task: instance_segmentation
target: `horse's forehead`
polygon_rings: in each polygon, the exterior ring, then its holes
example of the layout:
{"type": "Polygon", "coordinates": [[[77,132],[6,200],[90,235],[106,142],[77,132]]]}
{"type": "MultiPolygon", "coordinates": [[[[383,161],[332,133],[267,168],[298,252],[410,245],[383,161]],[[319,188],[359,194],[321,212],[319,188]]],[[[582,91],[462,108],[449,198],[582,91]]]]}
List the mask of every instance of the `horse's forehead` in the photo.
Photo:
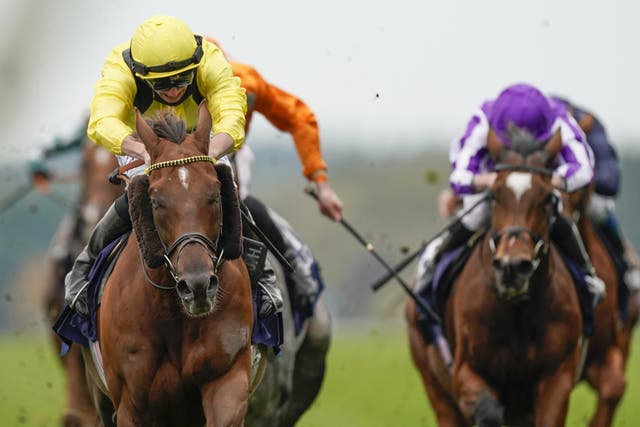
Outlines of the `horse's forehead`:
{"type": "Polygon", "coordinates": [[[507,188],[511,190],[514,194],[517,200],[519,201],[523,194],[529,190],[533,187],[533,181],[531,173],[523,172],[512,172],[507,176],[505,184],[507,188]]]}

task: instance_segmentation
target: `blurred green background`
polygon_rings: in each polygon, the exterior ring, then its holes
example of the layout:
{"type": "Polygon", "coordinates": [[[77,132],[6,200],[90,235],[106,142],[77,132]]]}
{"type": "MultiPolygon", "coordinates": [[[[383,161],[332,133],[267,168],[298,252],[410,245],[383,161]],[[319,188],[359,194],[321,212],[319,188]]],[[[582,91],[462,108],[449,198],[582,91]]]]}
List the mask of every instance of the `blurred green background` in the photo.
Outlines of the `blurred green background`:
{"type": "MultiPolygon", "coordinates": [[[[301,422],[300,426],[431,426],[435,424],[418,376],[410,362],[402,309],[404,294],[398,285],[391,281],[377,294],[372,293],[369,287],[385,270],[341,226],[321,217],[314,201],[303,193],[304,180],[298,176],[299,164],[288,142],[281,147],[265,149],[255,148],[257,157],[253,193],[283,215],[309,245],[320,262],[327,287],[324,295],[333,315],[334,340],[330,351],[327,375],[319,398],[301,422]]],[[[77,184],[56,184],[51,198],[31,191],[0,214],[0,385],[0,426],[56,426],[63,398],[61,369],[47,336],[48,330],[41,311],[42,286],[47,246],[58,222],[75,197],[77,184]]],[[[438,231],[444,222],[438,217],[435,201],[438,193],[446,184],[449,168],[446,152],[440,150],[368,152],[342,149],[326,151],[332,185],[344,202],[346,219],[393,265],[438,231]]],[[[634,194],[633,185],[640,180],[640,160],[622,152],[623,190],[618,205],[619,217],[629,238],[640,243],[640,229],[636,221],[640,201],[634,194]]],[[[640,410],[634,403],[640,395],[640,372],[639,337],[636,332],[628,375],[629,386],[616,421],[616,426],[637,426],[640,410]]],[[[574,394],[568,426],[584,426],[594,405],[594,395],[581,385],[574,394]]],[[[23,165],[0,168],[0,202],[29,182],[23,165]]],[[[51,166],[70,171],[77,166],[77,157],[70,155],[58,160],[51,166]]],[[[402,274],[408,281],[415,267],[412,263],[402,274]]]]}

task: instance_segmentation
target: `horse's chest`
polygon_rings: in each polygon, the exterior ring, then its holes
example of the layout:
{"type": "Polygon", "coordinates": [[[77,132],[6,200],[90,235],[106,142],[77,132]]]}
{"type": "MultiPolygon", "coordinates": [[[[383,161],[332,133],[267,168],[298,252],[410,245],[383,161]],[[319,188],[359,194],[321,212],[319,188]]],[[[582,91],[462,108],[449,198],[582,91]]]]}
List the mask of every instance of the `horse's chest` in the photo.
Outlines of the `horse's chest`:
{"type": "Polygon", "coordinates": [[[571,348],[571,340],[562,333],[563,328],[558,324],[553,328],[543,328],[535,333],[531,331],[527,334],[500,338],[495,336],[473,337],[469,340],[468,346],[470,363],[478,370],[486,373],[498,381],[511,381],[518,378],[524,380],[528,377],[537,376],[549,366],[558,366],[566,357],[571,348]],[[553,333],[540,334],[543,331],[547,331],[553,329],[553,333]]]}
{"type": "Polygon", "coordinates": [[[207,334],[209,327],[194,339],[184,344],[183,364],[182,371],[184,376],[197,383],[213,376],[218,376],[227,371],[237,360],[239,353],[248,350],[250,343],[250,330],[248,326],[234,325],[236,326],[218,326],[215,334],[207,334]]]}

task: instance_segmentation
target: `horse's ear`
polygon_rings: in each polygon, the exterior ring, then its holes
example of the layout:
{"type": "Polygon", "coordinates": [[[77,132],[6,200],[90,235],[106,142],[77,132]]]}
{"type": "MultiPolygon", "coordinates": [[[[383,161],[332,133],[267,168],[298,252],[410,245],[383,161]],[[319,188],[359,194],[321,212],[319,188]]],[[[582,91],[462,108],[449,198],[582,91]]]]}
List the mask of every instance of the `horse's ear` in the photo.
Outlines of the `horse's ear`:
{"type": "Polygon", "coordinates": [[[544,150],[547,154],[548,157],[546,162],[546,166],[550,167],[554,160],[555,160],[556,156],[562,148],[563,144],[560,130],[557,130],[546,145],[545,144],[544,150]]]}
{"type": "Polygon", "coordinates": [[[129,211],[133,226],[137,239],[139,248],[145,263],[150,268],[157,268],[164,264],[164,249],[156,229],[153,219],[152,209],[148,193],[149,185],[148,175],[139,175],[132,179],[128,186],[127,190],[129,203],[129,211]]]}
{"type": "Polygon", "coordinates": [[[198,123],[195,131],[194,132],[194,136],[196,140],[196,144],[200,150],[206,154],[208,153],[212,123],[212,119],[208,109],[206,101],[202,101],[199,106],[198,115],[198,123]]]}
{"type": "Polygon", "coordinates": [[[221,240],[225,258],[230,259],[234,259],[242,256],[242,225],[240,207],[238,196],[230,167],[223,164],[216,164],[215,168],[217,172],[221,185],[222,213],[222,227],[221,240]]]}
{"type": "Polygon", "coordinates": [[[139,110],[135,107],[136,121],[136,130],[138,135],[144,144],[148,152],[151,152],[151,148],[158,145],[156,143],[160,140],[151,127],[146,121],[139,110]]]}
{"type": "Polygon", "coordinates": [[[487,148],[494,162],[497,162],[503,155],[506,149],[502,142],[499,138],[496,132],[491,127],[487,137],[487,148]]]}

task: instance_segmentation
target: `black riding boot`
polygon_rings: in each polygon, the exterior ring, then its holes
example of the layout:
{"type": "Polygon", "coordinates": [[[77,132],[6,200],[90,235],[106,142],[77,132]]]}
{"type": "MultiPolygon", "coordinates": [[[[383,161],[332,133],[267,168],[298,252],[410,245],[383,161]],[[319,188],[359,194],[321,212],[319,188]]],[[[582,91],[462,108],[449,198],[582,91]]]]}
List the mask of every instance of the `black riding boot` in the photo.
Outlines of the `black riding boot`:
{"type": "Polygon", "coordinates": [[[434,277],[436,265],[442,254],[455,248],[465,243],[475,232],[464,226],[459,220],[440,236],[430,242],[425,248],[420,258],[416,280],[416,290],[418,294],[430,284],[434,277]]]}
{"type": "MultiPolygon", "coordinates": [[[[254,281],[252,278],[252,285],[259,287],[259,317],[265,317],[283,310],[283,301],[282,294],[277,284],[275,273],[268,258],[266,258],[261,274],[254,281]]],[[[260,241],[259,237],[253,232],[251,226],[245,224],[243,231],[244,236],[255,241],[260,241]]],[[[255,222],[248,208],[243,203],[240,208],[244,211],[255,227],[255,222]]],[[[243,218],[243,221],[247,221],[247,218],[243,218]]]]}
{"type": "Polygon", "coordinates": [[[593,298],[593,306],[595,307],[606,295],[606,290],[604,282],[596,275],[595,269],[586,250],[578,229],[573,221],[559,213],[553,225],[551,233],[552,240],[558,245],[563,252],[577,262],[584,274],[587,287],[593,298]]]}
{"type": "Polygon", "coordinates": [[[604,233],[606,238],[612,246],[619,260],[615,262],[619,269],[619,273],[622,277],[622,281],[630,292],[635,292],[640,290],[640,271],[630,262],[626,253],[626,248],[624,243],[624,239],[621,234],[619,225],[612,213],[604,222],[596,222],[597,227],[604,233]]]}
{"type": "Polygon", "coordinates": [[[94,262],[101,250],[115,239],[131,229],[132,227],[128,211],[128,203],[126,195],[122,195],[114,202],[93,230],[87,244],[75,261],[71,270],[65,278],[65,303],[73,308],[80,314],[87,315],[88,311],[86,297],[86,289],[88,282],[88,275],[94,262]]]}

